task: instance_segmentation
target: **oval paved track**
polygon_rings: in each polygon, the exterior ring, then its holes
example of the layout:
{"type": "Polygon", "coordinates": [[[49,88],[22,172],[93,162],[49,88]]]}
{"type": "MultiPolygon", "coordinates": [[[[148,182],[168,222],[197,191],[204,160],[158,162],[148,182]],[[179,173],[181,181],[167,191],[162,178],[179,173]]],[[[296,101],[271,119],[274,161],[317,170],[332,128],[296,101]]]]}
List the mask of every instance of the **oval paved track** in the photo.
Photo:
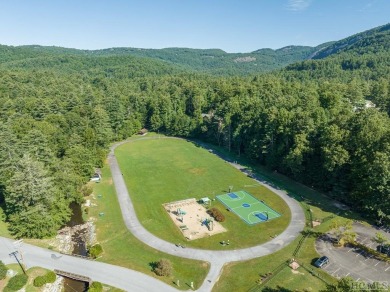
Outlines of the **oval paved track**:
{"type": "MultiPolygon", "coordinates": [[[[286,246],[294,240],[304,228],[305,224],[305,216],[298,202],[288,196],[286,192],[275,188],[261,181],[257,180],[256,181],[271,190],[282,198],[288,205],[291,211],[291,221],[288,227],[279,235],[270,241],[260,245],[248,248],[228,251],[215,251],[190,248],[180,248],[153,235],[142,226],[136,215],[135,210],[126,186],[116,158],[114,154],[115,148],[125,143],[132,143],[140,140],[151,139],[158,139],[153,137],[144,137],[136,140],[124,141],[114,144],[111,148],[108,158],[113,180],[124,221],[127,227],[139,240],[152,247],[163,252],[173,255],[186,258],[210,262],[211,266],[209,273],[199,291],[211,291],[212,287],[218,279],[221,270],[224,264],[228,262],[246,260],[267,255],[275,252],[286,246]]],[[[179,139],[175,138],[164,137],[164,139],[179,139]]]]}

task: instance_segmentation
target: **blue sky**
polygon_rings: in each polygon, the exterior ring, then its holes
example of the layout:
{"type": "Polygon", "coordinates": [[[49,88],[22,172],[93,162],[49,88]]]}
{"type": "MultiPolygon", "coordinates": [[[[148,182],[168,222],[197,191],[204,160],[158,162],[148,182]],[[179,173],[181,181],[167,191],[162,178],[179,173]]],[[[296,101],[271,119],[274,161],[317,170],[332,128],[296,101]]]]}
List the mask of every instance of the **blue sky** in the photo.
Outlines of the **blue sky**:
{"type": "Polygon", "coordinates": [[[353,34],[390,22],[390,0],[218,0],[109,0],[0,0],[0,44],[11,45],[37,44],[42,45],[51,45],[84,49],[97,49],[114,47],[161,48],[170,47],[219,48],[229,52],[248,52],[263,48],[279,48],[289,45],[307,45],[314,46],[327,41],[338,40],[353,34]]]}

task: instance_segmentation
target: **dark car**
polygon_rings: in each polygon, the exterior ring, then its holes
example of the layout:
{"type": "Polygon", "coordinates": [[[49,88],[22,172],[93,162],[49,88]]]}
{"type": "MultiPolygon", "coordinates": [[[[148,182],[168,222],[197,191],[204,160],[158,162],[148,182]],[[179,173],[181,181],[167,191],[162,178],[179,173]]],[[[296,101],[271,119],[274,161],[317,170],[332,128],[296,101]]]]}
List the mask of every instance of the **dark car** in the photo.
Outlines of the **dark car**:
{"type": "Polygon", "coordinates": [[[329,263],[329,258],[325,256],[320,257],[319,260],[318,258],[314,264],[314,266],[318,267],[319,268],[320,268],[324,266],[329,263]]]}
{"type": "Polygon", "coordinates": [[[376,249],[377,249],[378,252],[385,254],[389,256],[390,256],[390,245],[378,245],[376,249]]]}

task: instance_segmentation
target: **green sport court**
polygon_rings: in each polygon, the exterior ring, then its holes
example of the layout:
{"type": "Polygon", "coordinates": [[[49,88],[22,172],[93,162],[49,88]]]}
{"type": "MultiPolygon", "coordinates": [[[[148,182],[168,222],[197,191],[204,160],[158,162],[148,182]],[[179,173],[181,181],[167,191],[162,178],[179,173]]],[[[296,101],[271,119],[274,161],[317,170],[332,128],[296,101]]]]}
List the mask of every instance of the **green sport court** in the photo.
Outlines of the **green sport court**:
{"type": "Polygon", "coordinates": [[[223,204],[231,211],[232,211],[248,224],[251,225],[259,223],[273,219],[282,216],[280,214],[268,206],[262,201],[260,201],[247,192],[243,190],[235,192],[229,193],[216,196],[219,201],[223,204]]]}

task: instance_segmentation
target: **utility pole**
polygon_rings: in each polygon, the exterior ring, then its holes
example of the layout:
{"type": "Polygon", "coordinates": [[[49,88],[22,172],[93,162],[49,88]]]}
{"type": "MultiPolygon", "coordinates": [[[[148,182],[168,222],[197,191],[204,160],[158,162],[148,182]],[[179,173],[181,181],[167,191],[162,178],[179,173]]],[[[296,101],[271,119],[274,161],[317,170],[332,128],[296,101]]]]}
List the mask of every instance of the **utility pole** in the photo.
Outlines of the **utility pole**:
{"type": "Polygon", "coordinates": [[[19,251],[15,251],[13,252],[12,252],[8,255],[13,256],[14,256],[16,260],[20,266],[24,274],[26,274],[26,272],[23,266],[19,260],[17,256],[18,252],[19,251]]]}
{"type": "Polygon", "coordinates": [[[21,246],[23,242],[23,239],[21,239],[14,242],[13,243],[14,246],[16,250],[16,254],[14,254],[15,257],[19,264],[22,268],[23,272],[26,274],[25,270],[25,266],[23,256],[23,254],[21,250],[21,246]],[[18,252],[20,255],[21,262],[20,263],[16,255],[18,252]]]}

